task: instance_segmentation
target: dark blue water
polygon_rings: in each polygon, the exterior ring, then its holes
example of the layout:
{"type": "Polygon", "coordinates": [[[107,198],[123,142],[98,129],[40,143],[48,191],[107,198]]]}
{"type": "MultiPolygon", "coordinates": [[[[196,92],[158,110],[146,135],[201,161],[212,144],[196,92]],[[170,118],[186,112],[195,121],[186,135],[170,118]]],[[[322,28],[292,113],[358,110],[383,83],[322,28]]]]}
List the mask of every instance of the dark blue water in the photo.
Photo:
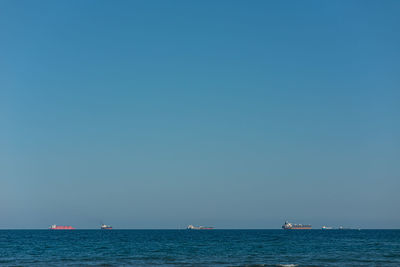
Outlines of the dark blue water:
{"type": "Polygon", "coordinates": [[[0,230],[0,266],[11,266],[124,266],[281,266],[285,265],[314,266],[400,266],[400,230],[309,230],[295,231],[273,230],[223,230],[201,231],[173,230],[113,230],[109,231],[91,230],[57,231],[45,230],[0,230]]]}

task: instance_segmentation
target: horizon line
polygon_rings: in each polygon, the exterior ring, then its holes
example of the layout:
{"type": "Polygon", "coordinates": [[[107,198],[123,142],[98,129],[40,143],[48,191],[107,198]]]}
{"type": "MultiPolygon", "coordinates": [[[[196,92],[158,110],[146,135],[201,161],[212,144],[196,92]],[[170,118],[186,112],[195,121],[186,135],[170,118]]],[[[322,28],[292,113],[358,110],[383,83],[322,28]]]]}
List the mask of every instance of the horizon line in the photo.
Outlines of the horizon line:
{"type": "MultiPolygon", "coordinates": [[[[400,228],[346,228],[342,229],[338,228],[328,229],[317,228],[307,229],[293,229],[271,228],[216,228],[209,230],[192,230],[185,228],[114,228],[109,230],[108,231],[117,230],[185,230],[206,232],[218,230],[284,230],[293,231],[316,230],[325,230],[323,231],[340,230],[344,231],[347,230],[400,230],[400,228]]],[[[53,229],[45,228],[0,228],[0,230],[51,230],[53,229]]],[[[53,230],[56,231],[63,231],[84,230],[96,230],[107,231],[107,230],[105,230],[97,228],[76,228],[74,229],[67,229],[53,230]]]]}

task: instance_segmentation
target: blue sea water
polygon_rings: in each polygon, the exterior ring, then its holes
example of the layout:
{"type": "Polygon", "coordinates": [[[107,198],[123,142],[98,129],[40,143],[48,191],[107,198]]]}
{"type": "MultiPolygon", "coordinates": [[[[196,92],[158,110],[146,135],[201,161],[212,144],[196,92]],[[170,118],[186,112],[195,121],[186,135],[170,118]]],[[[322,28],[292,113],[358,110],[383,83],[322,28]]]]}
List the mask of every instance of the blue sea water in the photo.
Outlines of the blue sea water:
{"type": "Polygon", "coordinates": [[[400,266],[400,230],[302,230],[298,231],[272,230],[222,230],[200,231],[176,230],[86,230],[61,231],[41,230],[0,230],[0,266],[7,266],[400,266]]]}

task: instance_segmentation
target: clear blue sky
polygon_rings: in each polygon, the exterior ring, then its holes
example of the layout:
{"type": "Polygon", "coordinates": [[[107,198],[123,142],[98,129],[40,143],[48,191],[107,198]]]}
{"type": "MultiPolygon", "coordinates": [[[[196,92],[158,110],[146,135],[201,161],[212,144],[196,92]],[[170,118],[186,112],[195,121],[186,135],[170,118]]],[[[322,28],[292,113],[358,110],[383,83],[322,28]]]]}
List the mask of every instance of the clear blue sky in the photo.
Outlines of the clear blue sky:
{"type": "Polygon", "coordinates": [[[52,224],[67,224],[82,228],[95,228],[101,220],[118,228],[177,228],[190,224],[211,225],[221,228],[279,228],[285,220],[322,226],[359,226],[363,228],[400,228],[400,1],[3,1],[0,6],[0,228],[45,228],[52,224]]]}

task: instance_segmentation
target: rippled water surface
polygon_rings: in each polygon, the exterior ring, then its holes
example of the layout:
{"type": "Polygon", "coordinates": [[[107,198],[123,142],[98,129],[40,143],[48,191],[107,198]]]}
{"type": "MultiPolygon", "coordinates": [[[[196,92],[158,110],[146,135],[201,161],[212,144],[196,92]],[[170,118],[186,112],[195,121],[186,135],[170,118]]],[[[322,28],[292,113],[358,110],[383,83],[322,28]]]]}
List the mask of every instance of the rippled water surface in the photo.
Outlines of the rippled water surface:
{"type": "Polygon", "coordinates": [[[283,266],[287,265],[308,266],[400,266],[400,230],[307,230],[295,231],[273,230],[222,230],[200,231],[176,230],[113,230],[107,231],[91,230],[56,231],[46,230],[0,230],[0,266],[150,266],[283,266]]]}

